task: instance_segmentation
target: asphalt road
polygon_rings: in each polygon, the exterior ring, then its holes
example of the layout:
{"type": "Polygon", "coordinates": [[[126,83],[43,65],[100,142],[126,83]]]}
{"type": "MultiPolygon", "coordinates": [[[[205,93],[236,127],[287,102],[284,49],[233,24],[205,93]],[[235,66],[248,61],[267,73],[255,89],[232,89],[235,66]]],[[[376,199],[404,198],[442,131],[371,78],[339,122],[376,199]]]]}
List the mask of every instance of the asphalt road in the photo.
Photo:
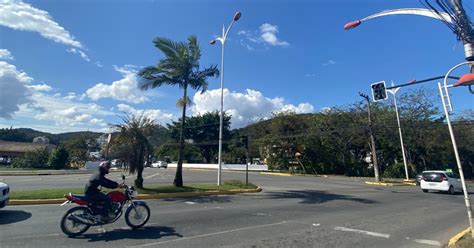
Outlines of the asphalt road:
{"type": "MultiPolygon", "coordinates": [[[[104,226],[104,231],[93,227],[83,236],[74,239],[65,237],[60,231],[59,222],[62,215],[71,205],[61,207],[56,205],[10,206],[0,211],[0,247],[438,247],[446,244],[450,237],[468,226],[467,216],[462,195],[450,195],[439,193],[423,193],[419,188],[406,186],[394,187],[373,186],[367,185],[360,179],[311,177],[288,177],[251,174],[251,181],[265,188],[263,192],[250,194],[185,198],[157,200],[147,200],[152,212],[151,220],[144,229],[132,230],[128,228],[122,219],[116,223],[104,226]]],[[[185,171],[188,176],[199,174],[204,178],[216,172],[191,172],[185,171]]],[[[241,177],[246,175],[239,173],[226,173],[224,179],[234,176],[241,177]]]]}

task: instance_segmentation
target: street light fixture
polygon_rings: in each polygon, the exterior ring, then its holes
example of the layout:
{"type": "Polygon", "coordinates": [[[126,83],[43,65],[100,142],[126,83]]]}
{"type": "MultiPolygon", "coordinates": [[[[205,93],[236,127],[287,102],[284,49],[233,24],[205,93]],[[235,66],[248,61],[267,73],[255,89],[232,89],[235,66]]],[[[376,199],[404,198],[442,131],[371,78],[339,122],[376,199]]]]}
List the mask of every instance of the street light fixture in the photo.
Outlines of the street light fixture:
{"type": "MultiPolygon", "coordinates": [[[[452,71],[456,69],[461,66],[466,65],[474,66],[474,62],[463,62],[451,68],[447,73],[444,78],[444,84],[438,83],[438,87],[440,92],[441,98],[446,119],[448,125],[449,131],[453,146],[456,161],[459,172],[463,190],[465,202],[466,206],[471,230],[474,230],[473,227],[474,223],[472,213],[472,209],[470,203],[469,195],[467,189],[460,159],[458,152],[457,146],[452,127],[445,99],[446,97],[448,100],[448,104],[452,112],[452,107],[449,100],[449,96],[448,87],[454,87],[454,85],[447,85],[447,80],[452,71]],[[442,91],[444,87],[444,92],[442,91]]],[[[473,81],[474,77],[468,76],[473,74],[468,74],[460,78],[459,82],[466,82],[474,83],[473,81]]],[[[474,237],[474,232],[471,231],[473,239],[474,237]]]]}
{"type": "Polygon", "coordinates": [[[223,95],[224,77],[224,48],[226,39],[229,31],[235,22],[241,18],[241,12],[239,11],[234,14],[233,20],[226,30],[223,24],[222,32],[222,36],[210,41],[210,44],[213,45],[218,41],[220,41],[222,46],[221,53],[221,71],[220,75],[221,79],[221,88],[220,111],[220,116],[219,135],[219,139],[218,162],[218,174],[217,185],[219,186],[221,185],[222,155],[222,147],[223,125],[223,103],[224,99],[223,95]]]}

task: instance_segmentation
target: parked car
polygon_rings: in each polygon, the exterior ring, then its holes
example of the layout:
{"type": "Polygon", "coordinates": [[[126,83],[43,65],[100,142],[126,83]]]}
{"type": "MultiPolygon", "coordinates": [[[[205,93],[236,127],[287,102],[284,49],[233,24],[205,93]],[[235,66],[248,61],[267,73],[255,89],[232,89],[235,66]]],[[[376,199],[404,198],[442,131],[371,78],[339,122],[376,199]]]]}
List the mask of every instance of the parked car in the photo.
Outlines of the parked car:
{"type": "Polygon", "coordinates": [[[153,163],[152,163],[151,167],[154,168],[167,168],[168,165],[167,162],[163,161],[157,161],[153,163]]]}
{"type": "Polygon", "coordinates": [[[8,205],[9,201],[9,186],[7,184],[0,182],[0,208],[2,208],[8,205]]]}
{"type": "Polygon", "coordinates": [[[452,172],[442,171],[424,171],[420,182],[420,186],[423,192],[427,192],[430,190],[434,190],[447,192],[453,195],[456,191],[458,192],[462,192],[462,185],[460,180],[458,176],[452,172]]]}

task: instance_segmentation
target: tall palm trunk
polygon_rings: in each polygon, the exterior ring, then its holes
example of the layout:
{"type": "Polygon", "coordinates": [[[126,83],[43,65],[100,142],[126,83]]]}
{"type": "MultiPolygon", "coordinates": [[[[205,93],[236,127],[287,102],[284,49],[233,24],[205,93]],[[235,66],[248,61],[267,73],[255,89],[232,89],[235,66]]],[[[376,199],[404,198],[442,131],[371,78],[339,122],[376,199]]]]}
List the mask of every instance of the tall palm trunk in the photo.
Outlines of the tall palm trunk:
{"type": "Polygon", "coordinates": [[[183,102],[184,102],[183,106],[182,117],[180,133],[180,143],[178,157],[178,161],[176,173],[175,178],[173,183],[175,187],[183,187],[182,170],[183,159],[184,147],[184,130],[185,120],[187,101],[187,84],[185,84],[184,87],[184,91],[183,102]]]}
{"type": "Polygon", "coordinates": [[[135,186],[138,188],[143,188],[143,169],[144,160],[143,162],[144,153],[143,155],[144,150],[143,145],[139,145],[138,156],[137,163],[138,161],[137,168],[137,177],[135,181],[135,186]]]}

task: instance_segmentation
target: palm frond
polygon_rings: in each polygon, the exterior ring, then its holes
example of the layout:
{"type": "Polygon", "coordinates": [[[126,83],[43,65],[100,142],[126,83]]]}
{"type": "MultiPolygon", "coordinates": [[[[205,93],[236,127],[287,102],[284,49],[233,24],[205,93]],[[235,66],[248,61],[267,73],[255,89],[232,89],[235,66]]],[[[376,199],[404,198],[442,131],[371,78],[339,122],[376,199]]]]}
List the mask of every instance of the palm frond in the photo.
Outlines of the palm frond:
{"type": "Polygon", "coordinates": [[[189,58],[191,63],[193,67],[198,68],[199,66],[199,61],[201,57],[201,51],[198,43],[197,38],[195,35],[191,35],[188,39],[188,43],[189,53],[190,57],[189,58]]]}
{"type": "Polygon", "coordinates": [[[146,90],[151,88],[155,88],[159,87],[163,85],[173,85],[175,81],[172,78],[168,77],[164,74],[159,74],[159,75],[147,77],[148,78],[143,77],[139,77],[138,80],[138,88],[141,90],[146,90]]]}
{"type": "Polygon", "coordinates": [[[153,40],[153,42],[158,49],[162,51],[165,55],[165,56],[175,58],[179,57],[178,51],[184,46],[186,45],[181,42],[177,42],[173,41],[170,39],[162,37],[158,37],[153,40]]]}

